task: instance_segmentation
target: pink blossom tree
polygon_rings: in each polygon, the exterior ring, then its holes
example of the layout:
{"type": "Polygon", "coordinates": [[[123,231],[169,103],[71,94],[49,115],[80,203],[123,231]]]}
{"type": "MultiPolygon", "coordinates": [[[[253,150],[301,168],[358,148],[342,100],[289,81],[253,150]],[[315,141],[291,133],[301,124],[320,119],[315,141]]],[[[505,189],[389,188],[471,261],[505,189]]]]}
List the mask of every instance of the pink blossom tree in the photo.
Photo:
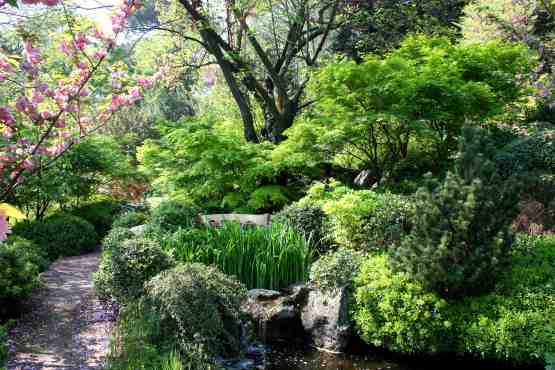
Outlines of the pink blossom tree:
{"type": "MultiPolygon", "coordinates": [[[[153,76],[133,78],[118,64],[111,65],[107,62],[110,54],[116,47],[116,40],[123,31],[128,19],[141,5],[141,0],[123,0],[111,18],[111,30],[104,32],[97,26],[81,27],[76,31],[68,24],[69,31],[58,45],[64,56],[66,74],[53,76],[46,66],[48,58],[35,38],[26,35],[22,41],[23,55],[9,55],[0,49],[0,87],[16,92],[7,99],[0,100],[0,201],[5,200],[15,189],[40,168],[53,163],[73,145],[108,123],[112,115],[121,107],[131,105],[143,98],[144,90],[150,87],[166,73],[167,69],[163,68],[153,76]],[[97,74],[111,75],[111,87],[97,90],[91,82],[97,74]]],[[[32,5],[57,6],[61,0],[21,0],[21,4],[32,5]]],[[[7,231],[6,214],[0,213],[0,241],[6,238],[7,231]]],[[[16,0],[0,0],[0,7],[17,5],[16,0]]]]}

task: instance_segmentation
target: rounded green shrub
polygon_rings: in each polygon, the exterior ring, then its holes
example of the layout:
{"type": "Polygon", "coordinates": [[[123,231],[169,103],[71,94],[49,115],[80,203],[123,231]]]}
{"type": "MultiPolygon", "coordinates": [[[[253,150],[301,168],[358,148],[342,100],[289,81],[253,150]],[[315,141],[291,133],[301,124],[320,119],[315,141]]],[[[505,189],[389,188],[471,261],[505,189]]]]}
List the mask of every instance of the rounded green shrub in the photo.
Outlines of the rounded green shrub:
{"type": "Polygon", "coordinates": [[[100,201],[89,203],[82,206],[71,211],[72,214],[86,220],[92,224],[100,237],[105,236],[111,228],[114,220],[121,208],[120,204],[111,200],[104,200],[100,201]]]}
{"type": "Polygon", "coordinates": [[[127,228],[119,227],[113,227],[109,232],[102,241],[102,247],[104,251],[114,250],[114,249],[118,248],[123,241],[135,238],[135,234],[127,228]]]}
{"type": "Polygon", "coordinates": [[[180,265],[170,270],[163,272],[145,284],[146,290],[146,301],[159,312],[161,320],[161,326],[166,332],[166,337],[179,338],[179,343],[192,343],[200,345],[213,355],[226,357],[240,353],[241,326],[240,321],[240,306],[246,295],[246,289],[244,285],[215,269],[198,263],[180,265]]]}
{"type": "Polygon", "coordinates": [[[307,204],[301,205],[291,205],[286,207],[272,217],[272,222],[277,223],[288,224],[307,239],[314,250],[320,254],[324,253],[330,249],[329,241],[326,235],[325,229],[328,221],[325,213],[320,206],[307,204]]]}
{"type": "Polygon", "coordinates": [[[29,260],[39,268],[39,272],[42,272],[48,269],[50,262],[48,259],[48,256],[45,250],[41,248],[36,244],[30,241],[20,237],[15,236],[11,236],[5,243],[11,244],[15,248],[25,255],[25,258],[29,260]]]}
{"type": "Polygon", "coordinates": [[[152,224],[158,227],[163,231],[175,231],[180,228],[185,228],[192,227],[195,223],[198,213],[198,208],[192,205],[172,200],[167,200],[160,203],[157,207],[152,210],[151,223],[152,224]]]}
{"type": "Polygon", "coordinates": [[[328,237],[339,245],[353,249],[378,251],[388,249],[394,244],[398,244],[411,227],[411,219],[415,212],[415,206],[410,197],[388,193],[384,194],[368,190],[353,190],[336,182],[328,184],[316,184],[309,190],[306,197],[299,201],[300,205],[313,204],[321,206],[330,221],[326,225],[328,237]]]}
{"type": "Polygon", "coordinates": [[[448,315],[448,307],[447,302],[436,294],[427,292],[421,284],[410,279],[406,274],[393,272],[385,255],[369,257],[362,265],[360,272],[355,280],[356,288],[354,296],[354,309],[353,316],[358,331],[362,339],[370,344],[400,353],[415,354],[437,353],[451,348],[452,330],[448,315]]]}
{"type": "Polygon", "coordinates": [[[84,219],[71,215],[59,214],[47,218],[41,221],[21,222],[15,225],[13,229],[13,234],[29,240],[37,244],[40,248],[45,250],[50,260],[54,260],[62,256],[73,256],[92,251],[98,245],[99,239],[98,235],[91,224],[84,219]]]}
{"type": "Polygon", "coordinates": [[[148,215],[143,212],[134,211],[130,211],[121,214],[115,219],[112,225],[113,228],[131,228],[137,226],[142,225],[146,223],[148,219],[148,215]]]}
{"type": "Polygon", "coordinates": [[[94,281],[97,292],[104,296],[111,296],[121,303],[124,303],[128,301],[141,296],[144,291],[143,286],[145,282],[159,273],[173,266],[173,261],[161,248],[156,242],[149,240],[137,238],[125,240],[111,248],[104,251],[102,257],[99,269],[94,276],[94,281]]]}
{"type": "Polygon", "coordinates": [[[340,247],[337,251],[326,254],[320,257],[317,261],[312,264],[310,272],[310,280],[312,284],[322,291],[329,292],[342,287],[347,286],[351,287],[354,279],[358,272],[362,261],[362,255],[359,253],[350,249],[340,247]]]}
{"type": "Polygon", "coordinates": [[[8,313],[8,310],[12,309],[14,304],[18,301],[27,297],[38,284],[39,267],[34,262],[34,257],[24,248],[19,248],[22,244],[21,242],[11,243],[0,243],[0,318],[8,313]]]}

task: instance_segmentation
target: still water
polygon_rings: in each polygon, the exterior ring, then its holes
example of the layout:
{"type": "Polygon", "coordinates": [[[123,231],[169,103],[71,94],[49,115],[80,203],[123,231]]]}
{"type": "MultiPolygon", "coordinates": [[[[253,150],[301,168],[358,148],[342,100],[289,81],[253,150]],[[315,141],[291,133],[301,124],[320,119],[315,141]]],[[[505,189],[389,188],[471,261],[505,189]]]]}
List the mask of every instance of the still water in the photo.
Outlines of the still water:
{"type": "MultiPolygon", "coordinates": [[[[422,359],[418,360],[410,359],[399,359],[387,354],[365,355],[358,354],[338,355],[321,352],[307,348],[300,349],[296,348],[273,348],[267,355],[267,364],[263,369],[270,370],[381,370],[521,370],[513,367],[509,367],[498,364],[471,361],[471,362],[455,358],[431,359],[422,359]]],[[[542,366],[528,370],[543,370],[542,366]]]]}

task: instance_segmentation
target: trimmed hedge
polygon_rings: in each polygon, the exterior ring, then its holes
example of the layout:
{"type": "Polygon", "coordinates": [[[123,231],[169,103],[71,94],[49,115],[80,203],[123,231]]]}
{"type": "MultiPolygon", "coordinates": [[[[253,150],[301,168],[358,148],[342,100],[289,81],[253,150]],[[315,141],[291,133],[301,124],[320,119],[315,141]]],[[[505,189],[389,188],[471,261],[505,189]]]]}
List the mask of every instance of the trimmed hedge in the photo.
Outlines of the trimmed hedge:
{"type": "Polygon", "coordinates": [[[59,214],[47,218],[41,221],[23,222],[17,223],[13,229],[13,235],[22,237],[36,243],[40,248],[44,250],[50,260],[54,260],[60,257],[67,256],[73,256],[92,251],[98,244],[99,238],[92,224],[81,218],[71,215],[59,214]]]}

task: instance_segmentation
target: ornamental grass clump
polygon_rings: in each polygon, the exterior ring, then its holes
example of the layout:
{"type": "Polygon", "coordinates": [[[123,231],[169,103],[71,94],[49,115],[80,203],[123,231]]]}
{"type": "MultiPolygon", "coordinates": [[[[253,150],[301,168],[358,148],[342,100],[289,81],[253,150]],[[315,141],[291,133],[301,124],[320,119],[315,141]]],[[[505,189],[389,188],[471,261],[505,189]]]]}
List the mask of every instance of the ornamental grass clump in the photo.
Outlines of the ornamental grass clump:
{"type": "Polygon", "coordinates": [[[171,251],[178,260],[185,262],[198,262],[218,267],[224,273],[235,276],[250,289],[255,288],[276,289],[284,287],[293,283],[307,280],[311,254],[310,248],[304,237],[287,225],[276,224],[266,228],[250,226],[242,226],[236,223],[226,223],[220,228],[187,229],[178,231],[166,242],[165,247],[171,251]]]}

